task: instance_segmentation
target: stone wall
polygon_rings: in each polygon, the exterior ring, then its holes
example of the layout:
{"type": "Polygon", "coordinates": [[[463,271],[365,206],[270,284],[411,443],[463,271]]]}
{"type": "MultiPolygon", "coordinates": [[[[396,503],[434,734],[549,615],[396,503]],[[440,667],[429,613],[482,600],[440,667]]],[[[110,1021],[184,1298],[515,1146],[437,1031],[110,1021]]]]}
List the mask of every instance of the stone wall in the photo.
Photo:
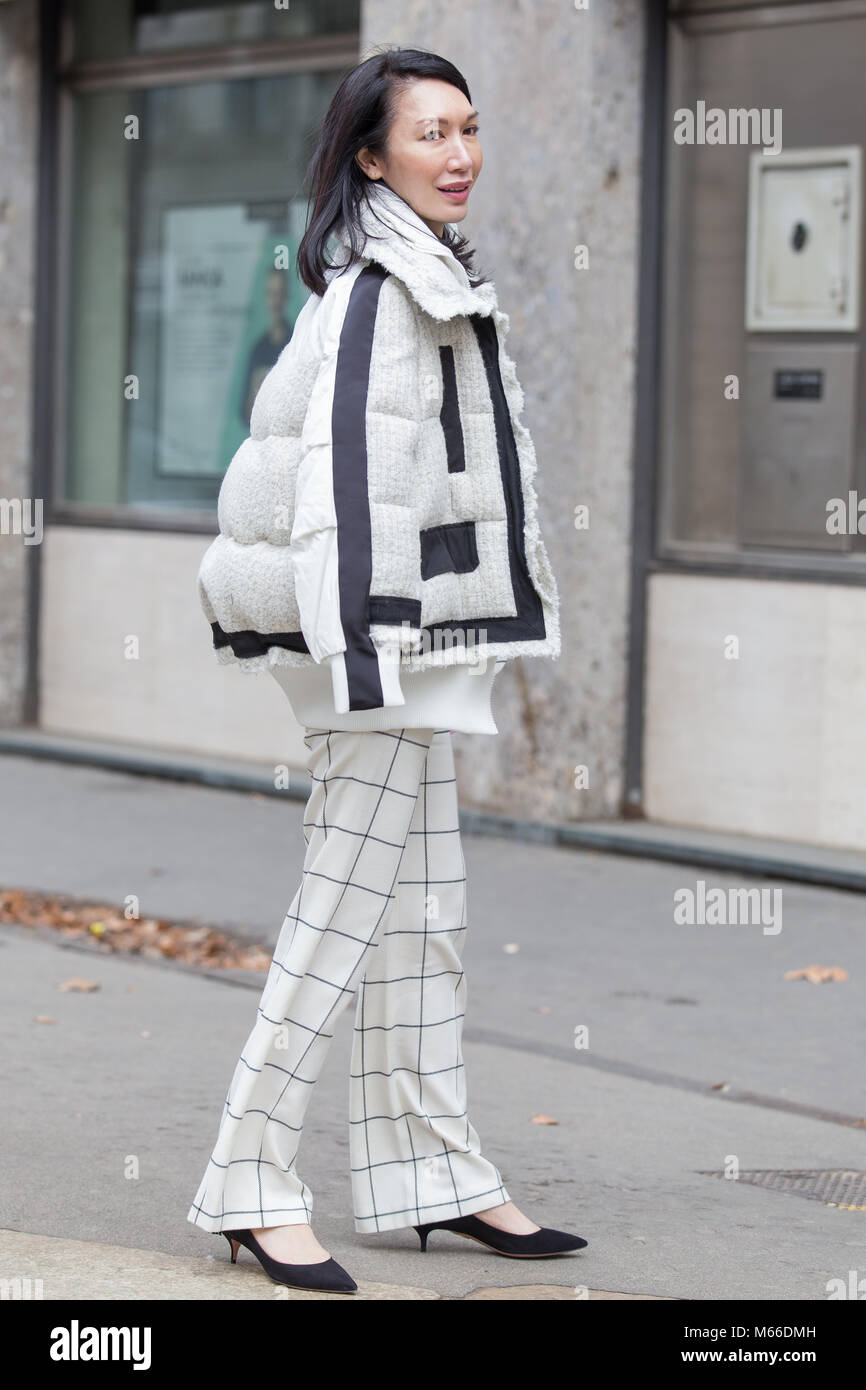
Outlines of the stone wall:
{"type": "Polygon", "coordinates": [[[640,0],[607,0],[583,9],[528,0],[469,0],[452,6],[425,0],[364,0],[360,56],[388,44],[429,49],[451,60],[466,78],[479,119],[484,166],[463,227],[478,252],[477,262],[496,282],[500,306],[511,318],[508,347],[526,396],[523,421],[532,434],[538,459],[540,517],[562,601],[563,657],[510,662],[497,678],[493,703],[500,734],[481,750],[481,738],[455,734],[463,799],[530,819],[616,816],[623,795],[644,30],[640,0]],[[589,506],[589,530],[575,530],[574,508],[589,506]],[[589,269],[575,269],[575,246],[588,247],[589,269]],[[574,767],[587,766],[589,787],[574,789],[574,767]]]}

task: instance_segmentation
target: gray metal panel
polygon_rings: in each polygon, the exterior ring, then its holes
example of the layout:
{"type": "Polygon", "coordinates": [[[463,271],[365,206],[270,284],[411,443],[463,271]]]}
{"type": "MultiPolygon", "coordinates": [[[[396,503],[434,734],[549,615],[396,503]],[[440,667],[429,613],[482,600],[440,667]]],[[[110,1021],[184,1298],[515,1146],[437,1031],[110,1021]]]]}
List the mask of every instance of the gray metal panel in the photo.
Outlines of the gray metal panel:
{"type": "Polygon", "coordinates": [[[788,344],[748,343],[745,357],[739,509],[739,538],[742,544],[784,545],[836,551],[851,549],[851,535],[830,535],[826,528],[828,499],[847,496],[855,484],[854,435],[859,349],[857,344],[788,344]],[[783,394],[787,391],[810,390],[809,373],[814,374],[817,396],[783,394]],[[778,372],[800,374],[791,380],[777,377],[778,372]]]}

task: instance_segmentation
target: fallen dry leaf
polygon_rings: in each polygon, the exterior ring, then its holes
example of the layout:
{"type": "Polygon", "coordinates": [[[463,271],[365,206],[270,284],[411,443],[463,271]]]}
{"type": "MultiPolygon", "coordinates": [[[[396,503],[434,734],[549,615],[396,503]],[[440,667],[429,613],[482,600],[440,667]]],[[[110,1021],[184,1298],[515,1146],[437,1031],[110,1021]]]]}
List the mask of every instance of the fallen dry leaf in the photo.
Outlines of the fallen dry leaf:
{"type": "Polygon", "coordinates": [[[34,1021],[38,1023],[43,1023],[52,1024],[56,1023],[56,1019],[50,1016],[40,1015],[34,1017],[34,1021]]]}
{"type": "Polygon", "coordinates": [[[58,988],[62,991],[91,992],[100,989],[101,986],[97,982],[80,977],[72,977],[59,983],[58,988]]]}
{"type": "Polygon", "coordinates": [[[541,1114],[532,1116],[531,1122],[535,1124],[552,1125],[558,1125],[558,1121],[554,1118],[541,1114]]]}
{"type": "Polygon", "coordinates": [[[783,978],[787,980],[804,978],[814,983],[836,980],[841,981],[848,979],[848,972],[839,967],[830,967],[813,964],[804,969],[787,971],[783,978]]]}
{"type": "Polygon", "coordinates": [[[273,951],[254,943],[238,941],[229,934],[197,923],[193,926],[156,919],[129,919],[116,905],[77,901],[52,895],[12,889],[0,891],[0,921],[22,926],[51,927],[62,936],[80,940],[96,954],[128,954],[172,959],[186,965],[202,965],[213,969],[267,971],[271,963],[273,951]]]}

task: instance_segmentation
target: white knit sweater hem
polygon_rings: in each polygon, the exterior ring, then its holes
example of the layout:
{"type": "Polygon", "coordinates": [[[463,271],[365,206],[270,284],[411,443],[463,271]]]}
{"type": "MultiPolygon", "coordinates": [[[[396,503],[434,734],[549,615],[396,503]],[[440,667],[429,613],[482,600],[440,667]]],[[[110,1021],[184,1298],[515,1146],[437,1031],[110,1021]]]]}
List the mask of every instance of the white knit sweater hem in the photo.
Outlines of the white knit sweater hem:
{"type": "Polygon", "coordinates": [[[402,673],[401,682],[405,704],[336,714],[330,667],[327,662],[309,668],[280,665],[269,668],[287,697],[297,721],[305,727],[352,731],[410,728],[447,729],[451,731],[494,735],[499,732],[492,714],[491,697],[495,675],[504,663],[489,662],[483,670],[477,666],[455,665],[402,673]]]}

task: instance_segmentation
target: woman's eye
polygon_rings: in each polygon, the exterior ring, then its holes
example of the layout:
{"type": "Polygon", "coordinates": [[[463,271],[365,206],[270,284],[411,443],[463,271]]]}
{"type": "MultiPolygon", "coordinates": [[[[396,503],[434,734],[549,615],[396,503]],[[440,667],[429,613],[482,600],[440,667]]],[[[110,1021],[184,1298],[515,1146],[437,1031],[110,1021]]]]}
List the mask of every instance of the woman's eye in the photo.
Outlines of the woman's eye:
{"type": "MultiPolygon", "coordinates": [[[[426,140],[431,136],[438,137],[441,133],[438,128],[429,128],[424,134],[422,138],[426,140]]],[[[479,128],[477,125],[468,127],[464,132],[465,133],[477,134],[479,128]]]]}

